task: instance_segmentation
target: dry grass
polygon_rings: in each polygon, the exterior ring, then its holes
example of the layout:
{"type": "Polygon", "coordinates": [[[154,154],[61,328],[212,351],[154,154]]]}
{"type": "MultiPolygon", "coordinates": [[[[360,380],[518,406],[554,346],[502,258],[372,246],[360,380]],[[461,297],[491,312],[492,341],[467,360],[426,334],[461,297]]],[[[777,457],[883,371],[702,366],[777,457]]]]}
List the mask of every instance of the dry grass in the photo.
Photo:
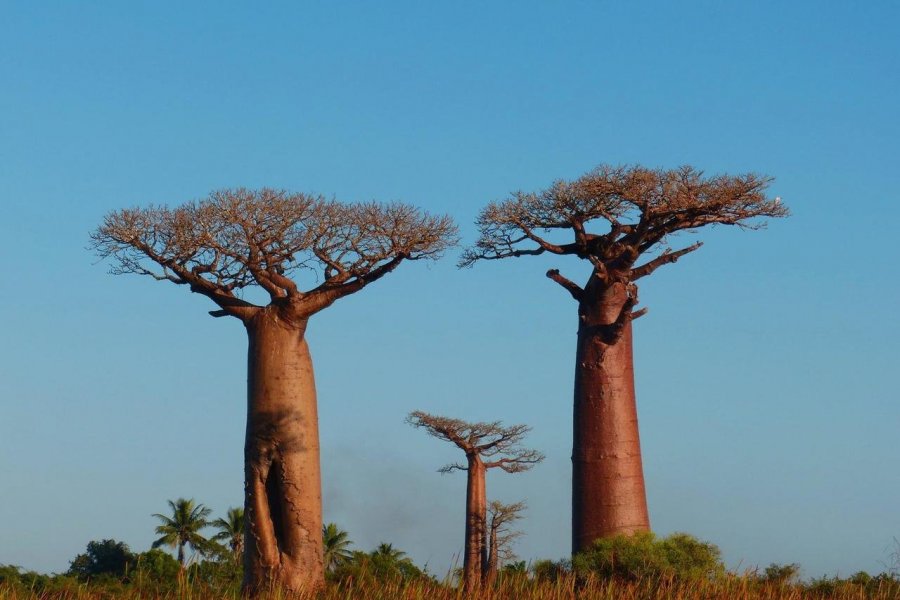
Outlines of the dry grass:
{"type": "MultiPolygon", "coordinates": [[[[715,581],[700,580],[688,582],[668,581],[648,581],[633,583],[609,581],[577,581],[573,576],[565,576],[556,581],[536,581],[525,576],[505,578],[495,587],[473,596],[465,596],[460,589],[425,580],[410,582],[366,582],[331,585],[317,593],[287,594],[277,591],[264,595],[261,600],[463,600],[479,598],[486,600],[567,600],[571,599],[632,600],[805,600],[823,599],[846,600],[899,600],[900,596],[897,585],[888,583],[867,587],[845,583],[838,584],[829,589],[816,589],[804,586],[764,584],[751,577],[729,577],[715,581]]],[[[234,588],[222,589],[196,584],[184,584],[165,590],[144,586],[94,586],[82,584],[64,586],[59,589],[38,591],[0,585],[0,600],[104,600],[116,598],[131,600],[205,600],[233,598],[237,600],[241,597],[234,588]]]]}

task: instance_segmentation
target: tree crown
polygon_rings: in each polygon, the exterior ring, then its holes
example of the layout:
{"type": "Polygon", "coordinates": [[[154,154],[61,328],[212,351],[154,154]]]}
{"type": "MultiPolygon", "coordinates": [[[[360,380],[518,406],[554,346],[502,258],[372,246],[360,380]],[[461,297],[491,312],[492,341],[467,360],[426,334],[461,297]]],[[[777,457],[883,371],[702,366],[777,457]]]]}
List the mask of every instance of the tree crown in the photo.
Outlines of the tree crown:
{"type": "Polygon", "coordinates": [[[493,539],[493,545],[492,552],[496,552],[498,559],[505,562],[515,560],[517,557],[512,549],[512,543],[522,535],[522,531],[512,530],[512,524],[524,517],[522,513],[528,508],[524,501],[510,504],[505,504],[495,500],[489,503],[487,507],[488,517],[488,527],[493,539]]]}
{"type": "MultiPolygon", "coordinates": [[[[459,265],[468,267],[478,261],[539,254],[573,255],[591,262],[595,276],[605,284],[630,283],[700,247],[700,242],[677,251],[666,248],[642,265],[635,266],[640,256],[656,251],[673,234],[710,225],[733,225],[747,229],[760,229],[766,224],[758,218],[788,216],[788,211],[779,198],[769,199],[764,193],[773,179],[755,174],[704,176],[703,172],[687,166],[672,170],[650,169],[639,166],[618,166],[602,165],[573,181],[558,181],[545,190],[536,193],[516,192],[506,200],[489,204],[476,220],[481,234],[475,245],[464,252],[459,265]],[[571,230],[571,241],[557,242],[549,236],[558,230],[571,230]],[[587,225],[595,220],[604,224],[598,232],[589,231],[587,225]]],[[[562,285],[577,299],[583,290],[554,270],[547,275],[562,285]]]]}
{"type": "MultiPolygon", "coordinates": [[[[469,456],[494,459],[484,462],[485,468],[500,468],[507,472],[513,473],[529,470],[545,457],[538,451],[521,447],[520,443],[531,428],[525,425],[502,426],[501,422],[468,422],[458,419],[433,415],[420,411],[413,411],[407,418],[407,423],[417,428],[424,428],[431,436],[453,443],[469,456]]],[[[466,465],[455,463],[444,466],[439,470],[443,473],[469,469],[466,465]]]]}
{"type": "Polygon", "coordinates": [[[456,242],[456,227],[448,216],[431,216],[405,203],[367,203],[347,204],[317,196],[265,188],[256,191],[241,188],[216,191],[204,199],[174,208],[159,206],[118,210],[107,214],[102,225],[91,234],[92,247],[101,258],[113,259],[112,274],[136,273],[186,286],[212,299],[222,310],[212,312],[216,316],[230,315],[246,319],[262,308],[239,297],[241,289],[256,285],[267,292],[273,304],[292,308],[305,317],[356,291],[393,270],[403,260],[434,259],[456,242]],[[293,277],[303,271],[313,275],[314,284],[302,291],[293,277]]]}

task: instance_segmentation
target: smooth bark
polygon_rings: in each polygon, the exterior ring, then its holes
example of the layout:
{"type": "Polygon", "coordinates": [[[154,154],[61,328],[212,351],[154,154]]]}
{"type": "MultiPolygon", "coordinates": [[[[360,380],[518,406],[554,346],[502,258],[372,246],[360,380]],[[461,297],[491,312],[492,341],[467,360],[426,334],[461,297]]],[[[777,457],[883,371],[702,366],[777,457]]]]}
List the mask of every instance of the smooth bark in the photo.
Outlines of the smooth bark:
{"type": "Polygon", "coordinates": [[[480,588],[487,563],[486,528],[487,512],[486,489],[486,469],[480,457],[476,454],[470,454],[467,458],[468,465],[467,474],[466,515],[464,558],[463,572],[464,588],[468,593],[480,588]]]}
{"type": "Polygon", "coordinates": [[[596,277],[592,277],[579,303],[579,323],[576,360],[574,397],[573,486],[572,509],[574,553],[584,551],[598,538],[619,534],[629,534],[650,529],[641,457],[634,383],[631,322],[629,318],[616,325],[628,299],[625,283],[604,284],[596,277]]]}
{"type": "Polygon", "coordinates": [[[294,319],[272,305],[245,322],[249,339],[248,366],[248,408],[245,447],[245,516],[244,591],[252,595],[271,585],[279,585],[293,591],[321,587],[324,583],[320,474],[316,395],[311,358],[304,336],[306,324],[305,319],[294,319]]]}
{"type": "Polygon", "coordinates": [[[486,587],[492,586],[496,579],[499,565],[499,556],[497,544],[498,542],[498,533],[496,527],[490,527],[488,538],[488,557],[483,580],[486,587]]]}

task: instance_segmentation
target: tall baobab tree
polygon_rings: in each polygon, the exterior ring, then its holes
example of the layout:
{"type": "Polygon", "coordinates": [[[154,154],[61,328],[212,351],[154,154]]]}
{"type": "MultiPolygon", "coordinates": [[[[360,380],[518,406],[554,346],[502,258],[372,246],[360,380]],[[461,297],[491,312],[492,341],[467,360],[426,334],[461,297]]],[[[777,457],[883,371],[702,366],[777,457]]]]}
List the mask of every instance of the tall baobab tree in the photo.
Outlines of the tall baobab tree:
{"type": "Polygon", "coordinates": [[[511,547],[512,543],[521,536],[522,532],[511,528],[512,524],[522,518],[522,513],[526,508],[525,502],[519,502],[511,504],[504,504],[498,501],[492,501],[488,504],[487,511],[488,517],[487,522],[488,556],[485,580],[489,585],[495,580],[500,566],[500,562],[514,560],[516,557],[511,547]]]}
{"type": "Polygon", "coordinates": [[[248,407],[245,446],[245,505],[244,590],[251,594],[272,583],[292,590],[321,586],[324,582],[318,423],[313,368],[305,336],[308,320],[315,314],[393,271],[404,260],[434,259],[456,241],[456,228],[448,216],[430,216],[406,204],[345,204],[321,197],[268,189],[215,191],[204,199],[174,208],[158,207],[127,209],[111,212],[91,237],[98,256],[112,259],[114,274],[133,273],[180,285],[211,300],[218,308],[209,313],[215,317],[232,317],[244,324],[248,337],[248,407]],[[262,289],[268,301],[259,305],[243,298],[240,291],[253,285],[262,289]],[[301,275],[314,282],[304,288],[298,280],[301,275]]]}
{"type": "Polygon", "coordinates": [[[456,419],[433,415],[416,410],[408,415],[407,422],[414,427],[423,428],[432,436],[454,444],[466,454],[466,462],[449,464],[439,469],[442,474],[462,469],[467,472],[466,515],[463,575],[465,589],[470,592],[481,586],[488,567],[486,478],[487,469],[499,468],[509,473],[516,473],[528,470],[545,457],[535,450],[520,447],[520,443],[530,428],[524,425],[502,426],[501,422],[484,422],[472,423],[456,419]]]}
{"type": "Polygon", "coordinates": [[[646,313],[646,308],[635,310],[638,299],[638,280],[700,248],[701,241],[673,251],[665,245],[673,234],[712,225],[732,225],[749,230],[763,227],[762,217],[783,217],[789,214],[778,198],[770,199],[765,194],[771,178],[751,174],[707,177],[690,166],[667,171],[635,167],[602,166],[573,181],[558,181],[547,189],[536,193],[517,192],[504,201],[489,204],[476,220],[481,233],[476,245],[464,252],[460,266],[469,266],[478,261],[544,254],[579,257],[589,263],[592,272],[582,287],[551,268],[545,275],[560,285],[578,304],[578,326],[574,393],[572,526],[574,553],[586,549],[597,538],[616,534],[650,530],[641,458],[634,388],[632,345],[632,321],[646,313]],[[596,231],[588,230],[595,221],[602,224],[596,231]]]}

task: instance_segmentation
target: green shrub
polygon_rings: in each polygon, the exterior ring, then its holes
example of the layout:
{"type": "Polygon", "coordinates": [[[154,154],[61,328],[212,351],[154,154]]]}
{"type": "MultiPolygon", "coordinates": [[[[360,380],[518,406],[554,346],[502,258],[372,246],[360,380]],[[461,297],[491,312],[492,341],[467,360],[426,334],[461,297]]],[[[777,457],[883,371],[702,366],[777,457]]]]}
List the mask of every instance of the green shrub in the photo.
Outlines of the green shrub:
{"type": "Polygon", "coordinates": [[[764,571],[761,577],[763,582],[782,585],[795,582],[799,575],[800,565],[796,563],[784,564],[771,563],[764,571]]]}
{"type": "Polygon", "coordinates": [[[632,581],[654,578],[697,579],[711,579],[721,575],[726,571],[718,547],[713,544],[701,541],[687,534],[677,533],[661,539],[648,532],[631,535],[621,535],[597,540],[589,550],[574,557],[572,563],[574,571],[581,576],[588,575],[632,581]]]}
{"type": "Polygon", "coordinates": [[[86,552],[78,555],[71,561],[68,574],[82,580],[88,580],[100,577],[117,578],[124,576],[127,568],[134,557],[125,543],[109,539],[99,541],[92,541],[87,544],[86,552]]]}
{"type": "Polygon", "coordinates": [[[331,574],[330,578],[340,583],[357,582],[383,582],[400,581],[407,582],[425,579],[432,580],[431,576],[417,566],[401,551],[397,550],[390,544],[380,544],[374,551],[367,553],[360,551],[354,551],[348,559],[331,574]]]}
{"type": "Polygon", "coordinates": [[[545,582],[555,582],[563,579],[571,573],[571,566],[569,562],[564,560],[554,561],[553,560],[536,560],[531,566],[531,570],[535,580],[545,582]]]}
{"type": "Polygon", "coordinates": [[[139,582],[149,581],[156,582],[174,582],[177,578],[181,567],[177,560],[170,554],[159,549],[150,550],[133,556],[128,566],[128,581],[139,582]]]}

